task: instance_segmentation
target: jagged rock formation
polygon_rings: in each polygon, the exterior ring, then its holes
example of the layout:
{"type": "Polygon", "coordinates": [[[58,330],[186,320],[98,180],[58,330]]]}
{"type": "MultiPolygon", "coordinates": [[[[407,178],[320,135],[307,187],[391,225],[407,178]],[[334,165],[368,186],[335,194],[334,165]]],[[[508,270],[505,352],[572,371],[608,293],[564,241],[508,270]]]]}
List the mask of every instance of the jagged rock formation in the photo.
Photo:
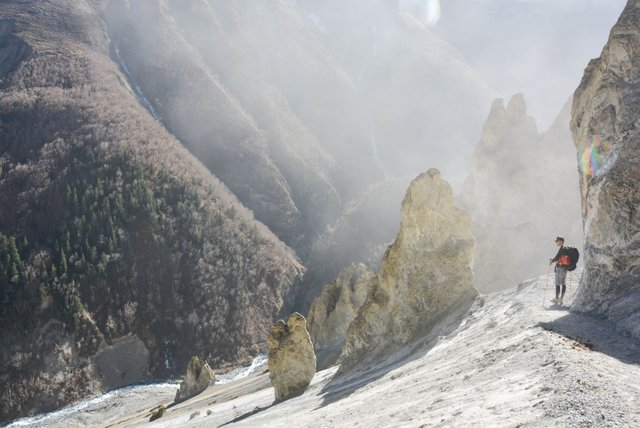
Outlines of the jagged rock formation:
{"type": "Polygon", "coordinates": [[[550,129],[543,133],[538,133],[534,119],[527,115],[527,107],[522,94],[516,94],[505,107],[502,98],[494,101],[472,160],[471,174],[466,181],[460,199],[460,205],[472,214],[474,233],[477,245],[474,272],[476,286],[482,291],[490,292],[512,287],[519,282],[537,274],[546,267],[547,260],[555,254],[554,238],[559,235],[564,236],[567,244],[582,248],[581,229],[577,192],[578,180],[574,165],[575,154],[570,140],[568,103],[550,129]]]}
{"type": "Polygon", "coordinates": [[[50,410],[88,395],[151,377],[168,377],[197,353],[215,365],[237,363],[251,357],[266,340],[269,322],[291,303],[292,290],[303,271],[292,252],[263,225],[150,114],[111,56],[111,44],[106,36],[98,2],[56,1],[4,1],[0,3],[0,62],[0,385],[0,420],[50,410]]]}
{"type": "Polygon", "coordinates": [[[448,183],[442,179],[438,170],[430,169],[427,173],[423,173],[412,182],[402,203],[402,222],[396,240],[387,250],[382,261],[380,272],[370,283],[367,298],[349,327],[341,358],[341,369],[348,369],[356,364],[380,358],[421,337],[443,317],[457,310],[465,311],[478,294],[473,284],[472,268],[474,245],[471,229],[471,222],[469,214],[455,206],[451,189],[448,183]]]}
{"type": "Polygon", "coordinates": [[[174,403],[178,403],[194,396],[205,390],[206,388],[215,383],[215,371],[209,366],[207,362],[194,355],[189,362],[185,376],[175,396],[174,403]]]}
{"type": "Polygon", "coordinates": [[[314,301],[310,309],[307,321],[307,325],[314,348],[317,360],[317,369],[321,370],[333,365],[339,357],[346,338],[347,329],[367,296],[368,284],[376,274],[363,264],[357,264],[346,268],[340,272],[336,280],[325,287],[322,292],[314,301]]]}
{"type": "Polygon", "coordinates": [[[640,204],[640,133],[637,120],[640,109],[640,76],[638,72],[640,65],[640,9],[635,1],[629,1],[617,23],[613,28],[600,57],[589,62],[580,86],[575,91],[571,126],[580,164],[580,181],[585,239],[584,263],[585,268],[573,310],[598,314],[614,320],[622,330],[640,339],[640,221],[638,215],[640,204]]]}
{"type": "Polygon", "coordinates": [[[305,318],[300,314],[296,312],[291,314],[287,322],[280,320],[273,324],[268,340],[268,363],[270,380],[274,388],[276,401],[281,401],[302,394],[306,389],[315,375],[316,367],[316,359],[307,327],[305,318]]]}

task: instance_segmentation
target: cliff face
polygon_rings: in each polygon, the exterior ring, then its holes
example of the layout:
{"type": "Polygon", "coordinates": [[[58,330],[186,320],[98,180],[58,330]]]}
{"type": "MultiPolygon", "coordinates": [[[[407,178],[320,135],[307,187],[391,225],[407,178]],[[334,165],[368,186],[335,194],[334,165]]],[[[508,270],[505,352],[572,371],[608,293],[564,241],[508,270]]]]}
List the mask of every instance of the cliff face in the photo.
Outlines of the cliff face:
{"type": "Polygon", "coordinates": [[[464,311],[478,294],[473,285],[472,269],[474,245],[469,214],[455,206],[450,185],[441,178],[438,170],[432,169],[413,180],[402,203],[402,221],[397,238],[384,255],[378,275],[370,282],[367,297],[348,329],[341,357],[341,369],[348,369],[355,365],[378,359],[423,336],[440,320],[455,311],[464,311]]]}
{"type": "Polygon", "coordinates": [[[471,172],[465,183],[460,199],[461,206],[471,212],[477,245],[474,272],[476,285],[480,290],[490,292],[512,287],[519,282],[536,275],[546,267],[547,260],[557,251],[553,242],[556,236],[563,236],[568,244],[582,249],[579,201],[577,196],[578,178],[575,168],[575,152],[572,146],[569,128],[569,105],[567,104],[550,129],[542,134],[538,132],[533,118],[527,115],[527,108],[522,94],[513,97],[505,108],[503,100],[494,101],[472,160],[471,172]]]}
{"type": "Polygon", "coordinates": [[[150,377],[166,377],[183,368],[194,352],[216,365],[248,359],[266,340],[269,325],[290,299],[291,290],[303,271],[290,250],[263,225],[150,115],[126,77],[110,57],[110,45],[96,5],[82,1],[3,1],[0,10],[0,188],[0,419],[49,410],[87,395],[150,377]]]}
{"type": "Polygon", "coordinates": [[[600,57],[591,61],[574,96],[571,126],[580,164],[580,181],[585,239],[585,270],[573,309],[603,315],[617,322],[622,329],[636,337],[640,337],[640,324],[638,318],[640,303],[640,222],[638,216],[640,201],[640,133],[636,122],[640,109],[640,76],[638,72],[640,61],[640,11],[636,1],[629,1],[617,23],[613,28],[600,57]]]}

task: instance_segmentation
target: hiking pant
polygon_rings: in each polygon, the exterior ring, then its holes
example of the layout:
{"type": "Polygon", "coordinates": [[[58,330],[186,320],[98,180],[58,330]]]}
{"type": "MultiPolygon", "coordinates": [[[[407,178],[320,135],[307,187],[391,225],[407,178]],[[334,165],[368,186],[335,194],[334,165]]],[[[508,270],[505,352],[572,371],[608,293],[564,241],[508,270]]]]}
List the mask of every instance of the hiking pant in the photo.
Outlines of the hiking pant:
{"type": "Polygon", "coordinates": [[[557,266],[556,265],[555,272],[556,295],[556,299],[560,297],[564,297],[566,290],[566,280],[567,270],[565,267],[557,266]]]}

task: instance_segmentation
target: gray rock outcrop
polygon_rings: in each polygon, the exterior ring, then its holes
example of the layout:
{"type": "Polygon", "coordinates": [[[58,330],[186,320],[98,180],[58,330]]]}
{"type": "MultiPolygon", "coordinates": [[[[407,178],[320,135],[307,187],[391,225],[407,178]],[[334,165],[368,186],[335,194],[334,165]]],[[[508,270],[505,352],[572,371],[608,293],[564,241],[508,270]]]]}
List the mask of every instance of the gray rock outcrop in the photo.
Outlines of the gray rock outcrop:
{"type": "Polygon", "coordinates": [[[193,356],[188,364],[186,374],[175,396],[174,402],[178,403],[194,396],[205,390],[206,388],[215,383],[215,372],[210,367],[207,362],[201,359],[197,356],[193,356]]]}
{"type": "Polygon", "coordinates": [[[567,244],[582,249],[582,243],[578,175],[575,169],[575,153],[569,128],[570,104],[567,104],[549,130],[539,134],[534,118],[527,114],[527,106],[522,94],[516,94],[505,107],[503,99],[494,101],[472,160],[471,172],[465,183],[459,204],[471,214],[477,247],[474,268],[475,283],[479,290],[489,292],[506,289],[526,279],[539,275],[549,257],[555,256],[554,238],[559,235],[564,237],[567,244]]]}
{"type": "Polygon", "coordinates": [[[473,285],[472,269],[474,246],[470,216],[463,210],[455,206],[451,188],[435,168],[417,177],[411,184],[402,203],[402,221],[396,241],[386,250],[378,275],[370,282],[368,294],[356,317],[349,327],[341,358],[342,370],[348,369],[356,364],[378,359],[423,336],[442,319],[457,310],[465,310],[478,294],[473,285]]]}
{"type": "Polygon", "coordinates": [[[317,369],[321,370],[330,366],[336,362],[340,354],[345,341],[347,330],[360,307],[366,299],[369,282],[376,274],[363,264],[356,264],[342,270],[335,281],[328,284],[314,301],[311,307],[307,321],[307,325],[314,348],[317,360],[317,369]]]}
{"type": "Polygon", "coordinates": [[[640,203],[640,131],[637,124],[640,111],[640,11],[636,1],[629,1],[616,25],[612,29],[609,40],[600,57],[591,61],[586,69],[581,83],[575,92],[571,126],[580,164],[580,179],[585,240],[584,262],[585,267],[573,310],[601,315],[615,321],[621,329],[640,339],[640,220],[637,213],[640,203]]]}
{"type": "Polygon", "coordinates": [[[277,402],[302,394],[306,389],[315,375],[316,361],[312,343],[306,325],[306,319],[300,314],[296,312],[291,315],[286,323],[282,319],[273,324],[268,340],[268,364],[271,382],[274,388],[275,396],[277,402]]]}

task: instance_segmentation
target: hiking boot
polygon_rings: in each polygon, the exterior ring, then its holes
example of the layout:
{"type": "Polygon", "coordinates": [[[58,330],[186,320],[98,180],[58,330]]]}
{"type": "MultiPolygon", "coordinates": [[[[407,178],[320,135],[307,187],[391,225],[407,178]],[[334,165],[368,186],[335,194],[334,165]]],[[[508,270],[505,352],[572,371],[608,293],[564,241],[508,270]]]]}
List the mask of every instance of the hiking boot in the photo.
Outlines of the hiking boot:
{"type": "Polygon", "coordinates": [[[563,304],[563,299],[561,298],[559,299],[558,300],[558,304],[561,305],[563,304]]]}
{"type": "Polygon", "coordinates": [[[558,298],[552,298],[551,301],[553,304],[557,304],[559,300],[558,298]]]}

